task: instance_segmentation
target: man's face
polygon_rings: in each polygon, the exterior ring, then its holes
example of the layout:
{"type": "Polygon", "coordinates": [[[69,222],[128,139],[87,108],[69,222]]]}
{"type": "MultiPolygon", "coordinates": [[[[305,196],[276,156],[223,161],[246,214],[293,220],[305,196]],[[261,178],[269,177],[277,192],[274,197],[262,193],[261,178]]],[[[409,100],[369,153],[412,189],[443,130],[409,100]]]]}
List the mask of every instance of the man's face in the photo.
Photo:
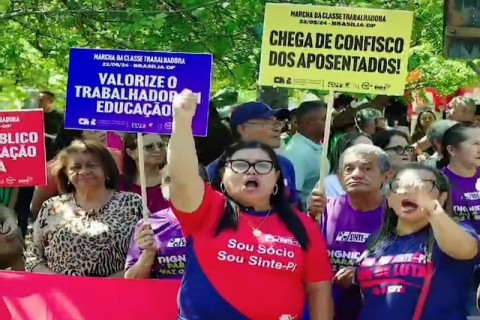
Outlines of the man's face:
{"type": "Polygon", "coordinates": [[[43,109],[44,110],[46,110],[50,108],[53,102],[51,98],[47,95],[43,94],[40,94],[39,97],[39,107],[43,109]]]}
{"type": "Polygon", "coordinates": [[[310,118],[309,121],[309,125],[312,127],[312,131],[316,132],[317,135],[320,136],[324,133],[326,120],[326,115],[327,109],[323,108],[312,113],[310,118]]]}
{"type": "Polygon", "coordinates": [[[277,148],[280,147],[281,141],[280,137],[282,128],[285,122],[277,120],[275,117],[273,117],[266,119],[257,119],[251,120],[239,126],[238,131],[242,138],[246,140],[260,142],[268,145],[273,148],[277,148]]]}
{"type": "Polygon", "coordinates": [[[347,154],[344,159],[342,168],[340,168],[342,183],[344,186],[347,193],[368,192],[375,190],[380,190],[381,186],[385,179],[385,175],[380,171],[378,158],[372,155],[347,154]]]}
{"type": "Polygon", "coordinates": [[[452,120],[460,122],[466,122],[473,123],[475,120],[475,108],[461,101],[453,101],[453,102],[449,104],[445,112],[446,114],[446,118],[452,120]]]}

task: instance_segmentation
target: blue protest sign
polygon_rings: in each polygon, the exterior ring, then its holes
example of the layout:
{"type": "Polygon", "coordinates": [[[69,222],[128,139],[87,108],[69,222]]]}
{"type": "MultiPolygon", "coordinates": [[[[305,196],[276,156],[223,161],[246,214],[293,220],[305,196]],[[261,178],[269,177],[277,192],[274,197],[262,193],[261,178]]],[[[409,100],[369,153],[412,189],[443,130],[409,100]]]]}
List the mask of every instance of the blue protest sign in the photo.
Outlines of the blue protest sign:
{"type": "Polygon", "coordinates": [[[197,94],[199,103],[192,127],[195,136],[207,136],[208,115],[213,59],[211,54],[176,53],[73,48],[70,52],[70,58],[65,119],[65,127],[70,129],[171,134],[172,120],[172,103],[174,95],[187,88],[197,94]]]}

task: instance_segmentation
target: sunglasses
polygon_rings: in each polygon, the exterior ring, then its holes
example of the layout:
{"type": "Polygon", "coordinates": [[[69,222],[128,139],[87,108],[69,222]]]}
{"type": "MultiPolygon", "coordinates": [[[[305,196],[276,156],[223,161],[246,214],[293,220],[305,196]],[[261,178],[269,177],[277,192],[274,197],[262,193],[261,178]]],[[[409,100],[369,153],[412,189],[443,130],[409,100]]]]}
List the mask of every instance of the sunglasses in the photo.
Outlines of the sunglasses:
{"type": "Polygon", "coordinates": [[[157,143],[152,143],[145,145],[144,146],[144,150],[150,152],[156,150],[160,151],[164,149],[166,145],[164,142],[155,142],[157,143]]]}

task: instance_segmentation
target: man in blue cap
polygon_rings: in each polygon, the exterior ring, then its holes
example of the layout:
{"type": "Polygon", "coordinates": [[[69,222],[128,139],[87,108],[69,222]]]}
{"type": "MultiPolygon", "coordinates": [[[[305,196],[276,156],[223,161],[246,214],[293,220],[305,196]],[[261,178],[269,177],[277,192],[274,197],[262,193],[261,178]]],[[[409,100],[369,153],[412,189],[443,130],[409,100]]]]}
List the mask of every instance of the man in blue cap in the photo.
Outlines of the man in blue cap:
{"type": "MultiPolygon", "coordinates": [[[[263,143],[274,149],[279,148],[281,144],[281,131],[284,125],[284,121],[280,120],[286,117],[285,109],[274,110],[264,103],[258,102],[248,102],[233,109],[231,116],[230,126],[233,135],[236,140],[252,141],[263,143]]],[[[293,205],[299,205],[299,197],[296,191],[295,174],[293,164],[285,157],[278,155],[281,168],[285,181],[286,192],[293,205]]],[[[218,158],[206,168],[211,182],[218,173],[218,158]]]]}

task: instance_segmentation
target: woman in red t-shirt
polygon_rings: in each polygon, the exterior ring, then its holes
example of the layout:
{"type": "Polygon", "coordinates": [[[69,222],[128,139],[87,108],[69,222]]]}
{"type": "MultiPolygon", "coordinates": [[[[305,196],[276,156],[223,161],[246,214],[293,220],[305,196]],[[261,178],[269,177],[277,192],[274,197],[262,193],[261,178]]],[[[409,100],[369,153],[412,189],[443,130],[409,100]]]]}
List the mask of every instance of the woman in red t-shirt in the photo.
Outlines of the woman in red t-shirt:
{"type": "Polygon", "coordinates": [[[168,158],[170,174],[170,194],[173,212],[177,216],[187,240],[187,263],[179,298],[181,319],[239,319],[301,319],[306,301],[308,301],[311,320],[333,319],[331,288],[332,272],[324,241],[315,222],[306,215],[292,210],[285,197],[283,179],[276,154],[269,146],[252,142],[241,142],[227,149],[219,162],[220,178],[212,183],[222,192],[216,191],[202,180],[198,173],[198,164],[192,132],[192,120],[196,110],[196,96],[187,90],[175,97],[173,131],[170,142],[168,158]]]}

